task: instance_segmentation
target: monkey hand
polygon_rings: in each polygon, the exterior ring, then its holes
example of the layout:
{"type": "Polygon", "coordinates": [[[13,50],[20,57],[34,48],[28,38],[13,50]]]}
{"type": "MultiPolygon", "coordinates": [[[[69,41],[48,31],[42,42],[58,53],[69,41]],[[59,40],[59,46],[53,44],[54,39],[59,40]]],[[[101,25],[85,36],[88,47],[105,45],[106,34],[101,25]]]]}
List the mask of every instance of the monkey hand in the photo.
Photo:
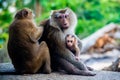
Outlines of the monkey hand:
{"type": "Polygon", "coordinates": [[[75,45],[79,44],[78,43],[77,39],[75,37],[74,41],[75,39],[74,44],[75,45]]]}
{"type": "Polygon", "coordinates": [[[79,61],[80,59],[80,57],[76,56],[75,55],[75,59],[79,61]]]}

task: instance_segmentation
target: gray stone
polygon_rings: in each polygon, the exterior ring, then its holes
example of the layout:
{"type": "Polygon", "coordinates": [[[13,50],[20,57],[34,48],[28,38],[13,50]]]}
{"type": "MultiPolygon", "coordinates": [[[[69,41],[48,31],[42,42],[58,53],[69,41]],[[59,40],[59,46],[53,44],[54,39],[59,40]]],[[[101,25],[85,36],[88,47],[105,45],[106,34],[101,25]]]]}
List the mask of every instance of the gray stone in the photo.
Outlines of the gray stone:
{"type": "MultiPolygon", "coordinates": [[[[4,74],[0,74],[0,80],[120,80],[120,72],[116,72],[104,71],[95,71],[96,75],[94,76],[86,76],[74,75],[70,75],[62,73],[57,72],[53,72],[50,74],[30,74],[18,75],[10,74],[4,75],[6,74],[2,75],[4,74]]],[[[0,73],[4,73],[6,70],[7,72],[10,71],[14,73],[15,71],[13,65],[9,63],[4,63],[0,64],[0,73]]]]}
{"type": "Polygon", "coordinates": [[[15,70],[12,64],[10,63],[0,63],[0,74],[7,72],[15,72],[15,70]]]}

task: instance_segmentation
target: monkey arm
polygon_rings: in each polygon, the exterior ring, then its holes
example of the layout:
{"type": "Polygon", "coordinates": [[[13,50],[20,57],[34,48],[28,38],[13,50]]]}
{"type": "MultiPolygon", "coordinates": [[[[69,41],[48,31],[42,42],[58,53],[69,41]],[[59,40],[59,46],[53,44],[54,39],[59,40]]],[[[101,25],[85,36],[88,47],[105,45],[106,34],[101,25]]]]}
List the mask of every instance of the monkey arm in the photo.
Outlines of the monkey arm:
{"type": "Polygon", "coordinates": [[[78,46],[81,51],[82,45],[81,40],[75,35],[76,38],[78,42],[78,46]]]}
{"type": "Polygon", "coordinates": [[[38,42],[38,40],[39,40],[41,36],[43,31],[43,27],[36,27],[38,28],[33,28],[32,32],[30,34],[30,36],[29,36],[32,42],[38,42]]]}
{"type": "Polygon", "coordinates": [[[39,28],[38,26],[35,34],[36,35],[35,37],[38,41],[42,35],[43,31],[43,27],[40,26],[39,28]]]}
{"type": "Polygon", "coordinates": [[[79,57],[80,55],[80,50],[77,44],[74,48],[76,52],[75,55],[75,56],[79,57]]]}
{"type": "Polygon", "coordinates": [[[87,71],[88,70],[85,64],[80,61],[76,60],[76,59],[73,54],[74,53],[70,53],[72,52],[66,49],[65,52],[62,52],[62,49],[61,52],[61,53],[66,54],[68,55],[62,55],[63,58],[74,65],[75,66],[81,70],[86,70],[87,71]]]}

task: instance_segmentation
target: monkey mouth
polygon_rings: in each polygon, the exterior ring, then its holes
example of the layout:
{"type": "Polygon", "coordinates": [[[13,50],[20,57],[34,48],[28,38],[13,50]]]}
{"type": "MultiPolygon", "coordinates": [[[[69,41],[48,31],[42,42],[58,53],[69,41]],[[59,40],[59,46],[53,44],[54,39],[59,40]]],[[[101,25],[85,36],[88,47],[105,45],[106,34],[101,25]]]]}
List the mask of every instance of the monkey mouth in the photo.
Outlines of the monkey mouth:
{"type": "Polygon", "coordinates": [[[66,27],[63,27],[63,29],[68,29],[68,26],[64,26],[66,27]]]}
{"type": "Polygon", "coordinates": [[[64,29],[68,29],[66,28],[70,27],[66,24],[64,24],[63,27],[64,29]]]}

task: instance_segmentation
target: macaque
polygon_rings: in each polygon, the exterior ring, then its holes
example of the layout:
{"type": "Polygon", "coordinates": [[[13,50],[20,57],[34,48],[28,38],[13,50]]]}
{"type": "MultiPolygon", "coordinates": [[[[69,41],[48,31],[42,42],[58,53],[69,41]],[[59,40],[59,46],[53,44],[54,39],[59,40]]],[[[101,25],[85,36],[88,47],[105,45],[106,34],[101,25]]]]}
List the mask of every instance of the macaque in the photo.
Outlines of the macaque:
{"type": "Polygon", "coordinates": [[[93,47],[98,48],[103,48],[105,44],[110,43],[115,43],[115,40],[108,35],[109,34],[104,34],[104,36],[100,37],[96,42],[95,46],[93,47]]]}
{"type": "Polygon", "coordinates": [[[40,70],[45,73],[50,73],[51,71],[51,69],[50,64],[51,66],[50,60],[50,56],[48,47],[46,43],[47,42],[41,41],[40,45],[38,41],[40,39],[43,32],[43,27],[37,27],[33,19],[33,14],[31,10],[26,8],[21,10],[16,13],[14,21],[12,23],[9,28],[9,36],[7,48],[8,48],[8,53],[11,59],[12,63],[13,64],[16,71],[16,73],[25,74],[30,74],[35,73],[40,71],[40,70]],[[41,69],[42,67],[42,71],[41,69]]]}
{"type": "Polygon", "coordinates": [[[67,35],[65,38],[65,43],[67,48],[74,54],[76,59],[79,60],[80,58],[80,50],[78,46],[77,40],[74,35],[68,34],[67,35]]]}
{"type": "Polygon", "coordinates": [[[95,45],[93,45],[90,49],[90,51],[93,51],[95,48],[95,51],[99,52],[103,52],[107,50],[110,50],[108,49],[113,47],[113,45],[117,45],[116,40],[115,42],[114,38],[110,37],[109,34],[105,33],[103,36],[97,39],[95,45]]]}
{"type": "Polygon", "coordinates": [[[88,70],[87,66],[81,61],[76,60],[76,58],[75,58],[73,53],[68,49],[66,48],[65,39],[65,38],[67,34],[71,34],[75,36],[78,42],[79,49],[81,49],[82,45],[81,46],[81,41],[76,36],[74,30],[77,23],[77,19],[75,14],[71,9],[67,8],[59,10],[56,10],[52,11],[52,12],[49,19],[45,20],[46,21],[41,22],[40,26],[43,26],[44,28],[43,34],[39,41],[39,42],[44,41],[47,43],[50,51],[51,61],[51,67],[53,70],[57,70],[58,66],[59,67],[65,71],[69,74],[79,75],[90,76],[94,76],[95,74],[88,70]]]}

